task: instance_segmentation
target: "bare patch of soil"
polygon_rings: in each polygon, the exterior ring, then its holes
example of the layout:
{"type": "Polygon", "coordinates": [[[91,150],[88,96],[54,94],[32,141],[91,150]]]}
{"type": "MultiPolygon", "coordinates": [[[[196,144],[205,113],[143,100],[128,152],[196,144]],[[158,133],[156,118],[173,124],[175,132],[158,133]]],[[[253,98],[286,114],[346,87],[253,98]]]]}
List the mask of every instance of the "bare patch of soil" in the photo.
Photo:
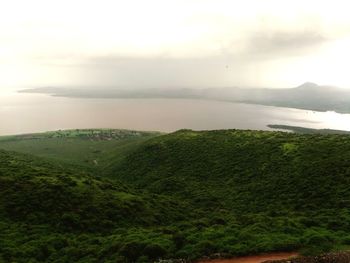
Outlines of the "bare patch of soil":
{"type": "MultiPolygon", "coordinates": [[[[287,259],[298,256],[298,255],[299,254],[290,252],[288,253],[271,253],[252,256],[239,257],[230,259],[220,259],[206,260],[200,261],[197,263],[261,263],[267,261],[284,260],[287,259]]],[[[282,263],[288,262],[286,261],[279,261],[282,263]]],[[[278,261],[275,263],[280,262],[278,261]]]]}

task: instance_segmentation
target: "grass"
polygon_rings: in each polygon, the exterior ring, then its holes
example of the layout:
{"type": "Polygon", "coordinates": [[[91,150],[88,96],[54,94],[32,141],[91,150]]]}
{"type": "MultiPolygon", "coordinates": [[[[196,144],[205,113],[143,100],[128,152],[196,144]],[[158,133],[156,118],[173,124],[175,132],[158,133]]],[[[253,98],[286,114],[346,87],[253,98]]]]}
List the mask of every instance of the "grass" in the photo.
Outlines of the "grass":
{"type": "Polygon", "coordinates": [[[161,134],[156,132],[140,132],[124,130],[98,129],[90,129],[88,130],[72,130],[49,132],[37,134],[32,134],[13,136],[0,137],[0,149],[30,154],[41,157],[48,158],[63,163],[81,166],[87,168],[92,168],[103,169],[112,162],[116,163],[134,149],[145,140],[161,134]]]}

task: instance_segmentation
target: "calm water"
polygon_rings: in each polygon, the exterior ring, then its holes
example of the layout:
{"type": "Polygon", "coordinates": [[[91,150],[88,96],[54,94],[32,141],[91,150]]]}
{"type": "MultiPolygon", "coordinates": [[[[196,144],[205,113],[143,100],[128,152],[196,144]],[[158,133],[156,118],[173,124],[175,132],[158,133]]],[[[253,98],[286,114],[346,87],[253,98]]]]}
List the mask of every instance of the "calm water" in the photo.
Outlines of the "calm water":
{"type": "Polygon", "coordinates": [[[231,128],[268,130],[266,124],[281,124],[317,128],[325,128],[350,130],[350,115],[331,112],[324,113],[293,109],[223,102],[196,100],[172,99],[79,99],[52,97],[45,95],[21,94],[0,95],[0,135],[34,132],[62,129],[87,128],[120,128],[142,130],[172,131],[184,128],[199,130],[210,129],[226,129],[231,128]]]}

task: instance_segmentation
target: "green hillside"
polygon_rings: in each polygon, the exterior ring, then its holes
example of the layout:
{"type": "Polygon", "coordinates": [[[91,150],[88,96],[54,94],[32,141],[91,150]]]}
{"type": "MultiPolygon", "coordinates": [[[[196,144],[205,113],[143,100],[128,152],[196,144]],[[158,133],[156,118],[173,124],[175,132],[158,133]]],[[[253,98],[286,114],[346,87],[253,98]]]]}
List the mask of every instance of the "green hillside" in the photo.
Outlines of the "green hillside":
{"type": "MultiPolygon", "coordinates": [[[[206,211],[205,225],[216,236],[210,238],[214,249],[220,243],[220,251],[229,253],[281,249],[291,249],[305,246],[309,239],[299,239],[310,231],[320,239],[331,240],[327,246],[343,242],[338,237],[347,239],[350,228],[350,140],[347,135],[308,135],[274,132],[227,130],[202,132],[185,130],[153,139],[145,143],[127,158],[123,164],[116,167],[112,173],[115,177],[138,188],[154,193],[167,195],[177,199],[188,201],[193,205],[206,211]],[[213,231],[210,219],[215,218],[224,225],[229,225],[226,220],[232,220],[242,228],[246,226],[249,230],[243,238],[236,234],[236,242],[226,243],[226,235],[217,235],[217,230],[213,231]]],[[[196,235],[202,235],[200,230],[196,235]]],[[[317,248],[322,250],[322,245],[317,248]]]]}
{"type": "Polygon", "coordinates": [[[316,209],[329,209],[346,207],[348,200],[350,205],[350,137],[343,135],[302,135],[277,132],[247,131],[232,130],[201,132],[189,131],[185,130],[156,138],[145,143],[138,150],[127,157],[123,163],[115,168],[114,173],[117,178],[141,188],[145,188],[152,192],[163,193],[198,202],[198,205],[206,205],[201,198],[205,199],[218,206],[223,206],[237,212],[260,212],[276,210],[312,213],[316,209]]]}
{"type": "MultiPolygon", "coordinates": [[[[0,150],[0,261],[9,262],[153,262],[157,259],[184,259],[191,261],[218,253],[226,257],[273,251],[299,251],[304,254],[317,254],[325,251],[342,249],[350,245],[350,137],[343,135],[300,134],[277,132],[226,130],[197,132],[189,130],[182,130],[174,133],[151,138],[135,145],[132,151],[108,153],[109,163],[101,172],[95,173],[91,170],[79,169],[55,158],[44,158],[0,150]]],[[[60,138],[63,142],[71,138],[60,138]]]]}
{"type": "Polygon", "coordinates": [[[92,168],[103,169],[111,163],[115,163],[133,149],[140,143],[150,138],[161,135],[157,132],[145,132],[125,130],[107,129],[79,129],[75,130],[67,130],[33,134],[29,134],[13,136],[0,137],[0,149],[25,153],[47,158],[60,162],[80,166],[91,169],[92,168]]]}
{"type": "Polygon", "coordinates": [[[98,259],[103,261],[113,259],[124,263],[128,258],[133,260],[133,244],[137,242],[146,244],[144,254],[153,257],[152,251],[148,253],[147,248],[161,251],[165,250],[157,243],[168,242],[166,238],[162,238],[162,232],[153,229],[161,228],[175,221],[185,219],[181,212],[186,211],[181,204],[164,197],[152,195],[148,196],[134,191],[119,183],[103,179],[95,178],[88,174],[53,164],[37,158],[15,153],[0,151],[0,262],[94,262],[98,259]]]}

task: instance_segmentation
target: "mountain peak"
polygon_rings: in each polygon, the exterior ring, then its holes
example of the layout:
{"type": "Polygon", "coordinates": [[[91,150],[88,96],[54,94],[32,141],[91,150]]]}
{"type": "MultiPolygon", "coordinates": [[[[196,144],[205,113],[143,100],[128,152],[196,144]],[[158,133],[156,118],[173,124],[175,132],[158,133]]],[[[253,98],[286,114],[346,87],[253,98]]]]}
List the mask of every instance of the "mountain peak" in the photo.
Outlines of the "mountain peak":
{"type": "Polygon", "coordinates": [[[307,89],[312,88],[318,88],[319,86],[318,84],[311,82],[306,82],[301,85],[296,88],[300,88],[307,89]]]}
{"type": "Polygon", "coordinates": [[[305,83],[295,88],[300,91],[300,90],[303,91],[308,92],[306,91],[315,92],[324,92],[341,91],[338,87],[330,85],[319,85],[315,83],[309,82],[305,82],[305,83]]]}

